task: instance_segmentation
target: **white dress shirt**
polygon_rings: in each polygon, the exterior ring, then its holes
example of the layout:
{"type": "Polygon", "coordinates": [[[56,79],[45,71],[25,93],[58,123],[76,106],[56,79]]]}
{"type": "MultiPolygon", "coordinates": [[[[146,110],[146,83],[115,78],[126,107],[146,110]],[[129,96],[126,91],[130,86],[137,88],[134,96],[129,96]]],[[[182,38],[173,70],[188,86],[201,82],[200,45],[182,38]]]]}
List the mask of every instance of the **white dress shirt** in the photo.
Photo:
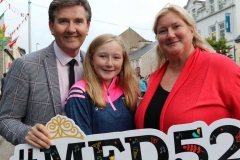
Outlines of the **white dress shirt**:
{"type": "MultiPolygon", "coordinates": [[[[62,107],[62,115],[66,115],[64,105],[65,107],[65,100],[68,94],[69,90],[69,65],[67,64],[70,60],[74,59],[68,55],[60,49],[56,43],[55,41],[54,43],[54,50],[57,58],[56,59],[58,72],[59,82],[60,91],[62,107]]],[[[75,77],[75,83],[83,78],[83,65],[81,61],[80,53],[80,49],[79,48],[79,52],[76,57],[73,58],[77,61],[76,62],[74,67],[75,77]]]]}

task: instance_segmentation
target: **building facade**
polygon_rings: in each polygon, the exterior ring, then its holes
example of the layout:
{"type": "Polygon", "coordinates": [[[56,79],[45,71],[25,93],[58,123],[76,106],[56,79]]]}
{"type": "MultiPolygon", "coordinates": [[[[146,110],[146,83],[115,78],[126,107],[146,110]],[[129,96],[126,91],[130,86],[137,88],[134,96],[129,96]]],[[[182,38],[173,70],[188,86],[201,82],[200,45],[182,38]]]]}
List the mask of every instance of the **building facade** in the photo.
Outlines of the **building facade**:
{"type": "Polygon", "coordinates": [[[240,57],[240,48],[239,50],[240,46],[240,34],[235,40],[235,45],[236,43],[235,47],[236,45],[235,49],[236,51],[235,52],[237,57],[240,57]]]}
{"type": "MultiPolygon", "coordinates": [[[[7,72],[7,71],[8,66],[7,68],[8,63],[7,65],[8,60],[8,56],[4,51],[4,47],[0,47],[0,77],[2,77],[3,73],[7,72]]],[[[11,39],[8,37],[4,37],[6,38],[5,45],[11,42],[11,39]]]]}
{"type": "MultiPolygon", "coordinates": [[[[12,58],[2,49],[0,49],[0,78],[3,74],[3,73],[7,72],[12,63],[12,58]]],[[[13,51],[8,50],[12,57],[15,59],[21,57],[24,53],[25,55],[25,50],[19,47],[15,44],[14,43],[12,50],[13,51]]],[[[6,37],[6,40],[5,45],[9,44],[12,41],[11,37],[6,37]]]]}
{"type": "Polygon", "coordinates": [[[120,36],[125,46],[127,53],[130,54],[135,51],[143,47],[145,45],[142,43],[142,46],[139,45],[139,41],[140,42],[146,42],[147,44],[147,40],[146,40],[135,31],[131,28],[129,26],[129,28],[119,35],[119,38],[120,36]]]}
{"type": "Polygon", "coordinates": [[[239,55],[240,50],[239,45],[235,42],[236,38],[240,35],[240,23],[239,19],[240,11],[240,0],[206,0],[202,1],[196,0],[188,0],[188,1],[185,7],[184,7],[192,16],[195,19],[198,31],[203,38],[211,37],[215,37],[217,41],[220,37],[226,38],[227,40],[227,45],[230,45],[234,48],[230,50],[230,54],[233,56],[233,60],[237,62],[236,63],[240,65],[240,53],[239,55]]]}
{"type": "Polygon", "coordinates": [[[120,36],[125,46],[130,59],[132,68],[134,69],[136,73],[144,77],[150,74],[154,67],[154,61],[156,60],[155,56],[155,52],[156,42],[149,41],[145,39],[141,36],[135,31],[131,28],[129,28],[119,35],[120,36]]]}
{"type": "Polygon", "coordinates": [[[156,53],[157,41],[153,42],[152,42],[149,44],[140,49],[133,52],[129,55],[129,58],[131,62],[132,68],[134,68],[137,73],[138,74],[144,77],[146,77],[152,72],[155,70],[156,62],[156,53]]]}

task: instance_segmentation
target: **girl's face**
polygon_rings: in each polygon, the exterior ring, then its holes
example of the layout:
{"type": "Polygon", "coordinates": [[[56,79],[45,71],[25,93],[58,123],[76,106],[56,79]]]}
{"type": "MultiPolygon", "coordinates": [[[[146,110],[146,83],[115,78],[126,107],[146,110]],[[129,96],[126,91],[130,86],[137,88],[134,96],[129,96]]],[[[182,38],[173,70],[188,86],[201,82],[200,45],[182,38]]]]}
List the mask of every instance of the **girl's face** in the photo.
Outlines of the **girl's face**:
{"type": "Polygon", "coordinates": [[[95,73],[101,78],[106,81],[107,85],[109,85],[114,77],[119,74],[122,68],[123,62],[123,51],[121,45],[119,44],[115,41],[111,41],[97,48],[92,58],[91,63],[93,66],[95,73]]]}

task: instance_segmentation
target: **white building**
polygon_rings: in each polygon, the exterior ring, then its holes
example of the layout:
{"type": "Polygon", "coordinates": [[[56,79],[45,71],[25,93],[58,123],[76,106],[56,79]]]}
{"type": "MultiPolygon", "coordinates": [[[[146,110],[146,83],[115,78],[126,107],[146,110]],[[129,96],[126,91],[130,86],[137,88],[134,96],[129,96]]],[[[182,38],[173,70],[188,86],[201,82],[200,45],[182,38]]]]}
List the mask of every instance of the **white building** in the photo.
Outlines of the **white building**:
{"type": "Polygon", "coordinates": [[[240,22],[239,18],[240,12],[240,0],[206,0],[202,1],[196,0],[189,0],[184,8],[192,15],[196,22],[198,31],[204,39],[205,38],[215,36],[217,40],[221,37],[225,37],[227,40],[227,45],[232,45],[234,48],[229,52],[233,55],[233,59],[239,64],[240,64],[240,50],[239,46],[236,41],[235,41],[240,34],[240,22]]]}
{"type": "Polygon", "coordinates": [[[156,66],[157,61],[156,60],[156,53],[157,41],[153,42],[151,42],[151,43],[138,50],[135,51],[130,54],[129,55],[129,60],[130,58],[132,68],[139,74],[144,77],[147,77],[150,73],[154,71],[156,66]]]}

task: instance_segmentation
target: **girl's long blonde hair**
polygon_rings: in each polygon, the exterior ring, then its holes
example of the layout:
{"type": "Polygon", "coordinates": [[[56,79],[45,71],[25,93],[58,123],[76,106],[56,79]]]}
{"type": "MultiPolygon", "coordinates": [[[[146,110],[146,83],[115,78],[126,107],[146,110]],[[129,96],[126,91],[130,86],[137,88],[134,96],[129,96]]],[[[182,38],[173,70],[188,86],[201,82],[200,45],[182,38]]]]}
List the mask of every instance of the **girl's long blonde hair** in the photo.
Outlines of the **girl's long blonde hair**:
{"type": "MultiPolygon", "coordinates": [[[[196,24],[194,20],[188,12],[183,8],[177,5],[171,4],[165,7],[161,10],[159,12],[156,16],[153,28],[153,30],[155,34],[156,37],[157,35],[157,27],[159,19],[163,16],[170,12],[173,12],[177,14],[189,27],[193,28],[194,32],[193,33],[193,38],[192,42],[194,47],[198,47],[203,50],[211,52],[215,52],[213,48],[204,40],[198,32],[196,26],[196,24]]],[[[166,55],[165,54],[158,46],[157,49],[157,63],[156,70],[158,70],[161,66],[167,59],[166,55]]]]}
{"type": "Polygon", "coordinates": [[[137,103],[139,92],[139,83],[136,77],[132,71],[133,71],[124,45],[120,37],[110,34],[104,34],[95,38],[91,43],[86,53],[86,55],[85,60],[83,64],[84,70],[84,79],[86,82],[86,90],[89,95],[90,96],[93,103],[100,108],[104,108],[106,107],[106,103],[103,96],[103,82],[95,72],[94,69],[93,65],[91,65],[91,60],[97,49],[99,47],[107,43],[114,41],[121,45],[123,53],[123,65],[118,77],[117,85],[121,87],[125,96],[126,107],[127,106],[130,110],[135,110],[137,103]]]}

